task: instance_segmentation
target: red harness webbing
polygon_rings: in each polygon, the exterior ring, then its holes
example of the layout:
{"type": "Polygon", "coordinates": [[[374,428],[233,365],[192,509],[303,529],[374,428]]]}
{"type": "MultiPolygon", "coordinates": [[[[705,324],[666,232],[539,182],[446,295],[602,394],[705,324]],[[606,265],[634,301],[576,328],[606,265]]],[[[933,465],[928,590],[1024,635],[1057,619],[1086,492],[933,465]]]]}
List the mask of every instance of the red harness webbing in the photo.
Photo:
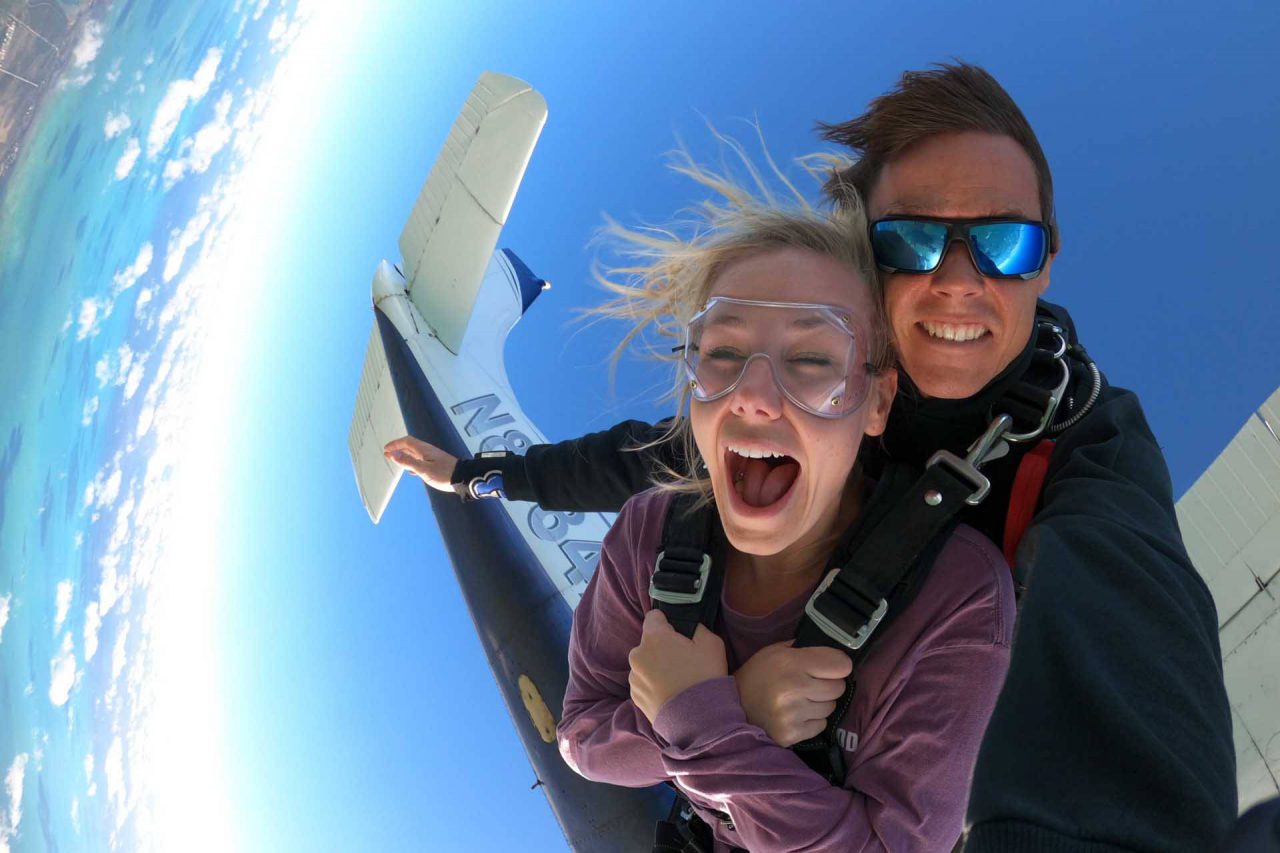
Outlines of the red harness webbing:
{"type": "Polygon", "coordinates": [[[1012,568],[1016,550],[1038,507],[1041,493],[1047,472],[1050,457],[1054,448],[1054,440],[1044,439],[1022,457],[1017,470],[1010,497],[1004,533],[1003,551],[1008,563],[1012,568]]]}

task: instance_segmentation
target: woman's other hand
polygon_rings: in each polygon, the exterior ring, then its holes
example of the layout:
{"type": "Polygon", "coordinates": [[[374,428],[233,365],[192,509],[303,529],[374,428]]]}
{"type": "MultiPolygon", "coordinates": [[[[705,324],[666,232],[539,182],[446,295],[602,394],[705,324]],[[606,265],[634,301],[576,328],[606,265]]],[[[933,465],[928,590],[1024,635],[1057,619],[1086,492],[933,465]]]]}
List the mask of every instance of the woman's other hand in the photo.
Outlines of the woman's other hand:
{"type": "Polygon", "coordinates": [[[791,640],[762,648],[733,674],[748,722],[763,729],[778,746],[789,747],[821,733],[845,688],[845,680],[853,667],[849,657],[841,651],[826,647],[795,648],[791,640]]]}
{"type": "Polygon", "coordinates": [[[387,459],[420,478],[430,487],[443,491],[453,492],[451,480],[458,459],[434,446],[410,436],[406,436],[389,442],[384,448],[384,455],[387,459]]]}
{"type": "Polygon", "coordinates": [[[727,675],[728,669],[724,645],[719,636],[699,625],[692,640],[677,632],[659,610],[650,610],[645,617],[640,645],[634,648],[629,655],[630,673],[629,680],[632,700],[651,723],[666,702],[686,689],[702,682],[727,675]]]}

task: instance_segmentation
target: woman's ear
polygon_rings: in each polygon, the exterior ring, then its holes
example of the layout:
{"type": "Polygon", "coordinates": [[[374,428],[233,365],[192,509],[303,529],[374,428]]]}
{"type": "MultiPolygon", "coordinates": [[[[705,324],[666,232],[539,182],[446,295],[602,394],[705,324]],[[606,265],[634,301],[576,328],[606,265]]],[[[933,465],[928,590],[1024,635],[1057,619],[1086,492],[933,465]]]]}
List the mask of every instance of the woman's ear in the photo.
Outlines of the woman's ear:
{"type": "Polygon", "coordinates": [[[879,436],[884,432],[898,384],[898,374],[896,368],[886,368],[881,374],[873,378],[866,405],[868,415],[864,433],[869,436],[879,436]]]}

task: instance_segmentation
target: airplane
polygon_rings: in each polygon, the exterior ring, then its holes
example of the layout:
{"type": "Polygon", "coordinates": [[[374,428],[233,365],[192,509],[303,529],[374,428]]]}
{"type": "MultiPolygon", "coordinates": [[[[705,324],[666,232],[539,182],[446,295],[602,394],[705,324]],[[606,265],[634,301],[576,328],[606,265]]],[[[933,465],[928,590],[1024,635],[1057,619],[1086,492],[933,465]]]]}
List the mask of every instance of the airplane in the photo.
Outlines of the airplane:
{"type": "MultiPolygon", "coordinates": [[[[402,473],[382,456],[382,447],[393,439],[412,434],[460,458],[490,450],[520,450],[547,440],[520,408],[507,377],[502,351],[508,333],[547,286],[510,249],[494,249],[547,115],[545,99],[526,82],[485,71],[467,99],[417,199],[399,241],[402,264],[381,261],[374,274],[372,290],[374,317],[349,435],[349,448],[361,498],[374,524],[380,520],[402,473]]],[[[572,615],[598,562],[601,542],[613,519],[601,513],[547,512],[531,504],[489,500],[464,504],[455,496],[427,489],[431,506],[486,655],[541,787],[573,850],[652,851],[654,823],[668,815],[673,795],[666,789],[631,789],[589,782],[568,768],[559,753],[554,733],[568,678],[567,651],[572,615]]]]}
{"type": "MultiPolygon", "coordinates": [[[[492,450],[520,451],[547,440],[521,409],[508,381],[503,356],[505,337],[547,286],[512,251],[495,247],[547,115],[546,102],[527,82],[486,71],[466,101],[400,235],[401,265],[381,261],[371,284],[374,317],[349,435],[349,448],[360,496],[374,524],[380,520],[403,471],[383,457],[383,445],[410,434],[461,458],[492,450]]],[[[569,769],[558,753],[554,733],[568,675],[567,650],[572,614],[599,559],[600,543],[613,518],[607,514],[545,511],[532,504],[504,500],[463,503],[454,496],[427,488],[429,500],[488,660],[541,787],[573,850],[652,850],[654,822],[667,816],[672,798],[665,788],[629,789],[588,782],[569,769]]],[[[1280,603],[1270,585],[1280,571],[1280,399],[1278,388],[1176,506],[1189,553],[1215,596],[1236,740],[1241,810],[1280,793],[1280,603]]]]}

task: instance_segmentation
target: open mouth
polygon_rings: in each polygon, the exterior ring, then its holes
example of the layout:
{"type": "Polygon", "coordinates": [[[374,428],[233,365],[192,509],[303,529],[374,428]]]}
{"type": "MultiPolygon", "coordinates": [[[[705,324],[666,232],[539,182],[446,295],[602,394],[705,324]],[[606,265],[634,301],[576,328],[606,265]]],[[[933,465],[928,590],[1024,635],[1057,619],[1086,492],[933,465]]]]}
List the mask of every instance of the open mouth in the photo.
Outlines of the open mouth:
{"type": "Polygon", "coordinates": [[[991,336],[990,329],[981,324],[968,323],[960,324],[942,323],[927,321],[921,321],[917,325],[922,331],[932,339],[952,343],[971,343],[983,340],[991,336]]]}
{"type": "Polygon", "coordinates": [[[801,473],[801,464],[791,456],[774,451],[728,446],[725,452],[725,469],[728,473],[733,490],[745,506],[754,509],[767,509],[778,504],[788,495],[801,473]]]}

